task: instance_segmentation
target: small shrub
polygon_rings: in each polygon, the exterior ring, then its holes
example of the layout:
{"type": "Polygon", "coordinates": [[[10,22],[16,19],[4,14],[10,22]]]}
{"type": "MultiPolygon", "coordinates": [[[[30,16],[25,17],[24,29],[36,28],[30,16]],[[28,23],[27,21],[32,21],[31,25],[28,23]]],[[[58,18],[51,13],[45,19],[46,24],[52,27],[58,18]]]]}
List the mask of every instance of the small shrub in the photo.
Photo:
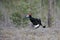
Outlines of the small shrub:
{"type": "Polygon", "coordinates": [[[10,17],[14,24],[19,25],[21,24],[21,17],[20,13],[16,12],[11,14],[13,15],[10,17]]]}
{"type": "Polygon", "coordinates": [[[23,26],[21,27],[26,27],[27,23],[28,23],[27,19],[23,16],[20,16],[22,15],[18,12],[14,12],[14,14],[13,12],[10,18],[12,21],[14,25],[15,23],[16,27],[23,26]]]}

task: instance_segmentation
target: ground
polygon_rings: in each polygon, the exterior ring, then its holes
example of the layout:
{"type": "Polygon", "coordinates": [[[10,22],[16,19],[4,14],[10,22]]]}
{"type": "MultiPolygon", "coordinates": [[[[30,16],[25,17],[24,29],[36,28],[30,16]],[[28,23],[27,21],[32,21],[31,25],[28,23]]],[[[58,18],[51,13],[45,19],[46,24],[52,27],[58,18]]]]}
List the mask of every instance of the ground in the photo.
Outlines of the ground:
{"type": "Polygon", "coordinates": [[[41,27],[37,29],[24,28],[18,29],[19,28],[10,27],[6,28],[2,27],[1,29],[0,27],[0,40],[60,40],[60,28],[41,28],[41,27]]]}

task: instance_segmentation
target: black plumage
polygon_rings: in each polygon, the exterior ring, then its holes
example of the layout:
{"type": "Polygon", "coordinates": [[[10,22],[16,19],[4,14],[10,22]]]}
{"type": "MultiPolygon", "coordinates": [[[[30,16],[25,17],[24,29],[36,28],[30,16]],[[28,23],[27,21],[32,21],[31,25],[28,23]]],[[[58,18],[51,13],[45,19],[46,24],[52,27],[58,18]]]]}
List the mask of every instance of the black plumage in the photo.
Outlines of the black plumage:
{"type": "Polygon", "coordinates": [[[40,25],[35,28],[39,28],[39,26],[43,26],[43,28],[44,28],[46,27],[42,25],[41,20],[37,18],[33,18],[30,14],[26,16],[29,18],[33,25],[38,25],[38,24],[40,25]]]}

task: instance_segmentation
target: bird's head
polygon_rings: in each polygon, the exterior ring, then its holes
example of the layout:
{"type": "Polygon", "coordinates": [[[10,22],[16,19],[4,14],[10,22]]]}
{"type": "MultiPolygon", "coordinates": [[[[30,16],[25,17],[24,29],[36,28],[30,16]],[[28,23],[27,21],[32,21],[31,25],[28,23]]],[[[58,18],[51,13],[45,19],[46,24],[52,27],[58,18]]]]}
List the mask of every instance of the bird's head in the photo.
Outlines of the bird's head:
{"type": "Polygon", "coordinates": [[[27,18],[31,17],[32,14],[27,14],[26,17],[27,18]]]}

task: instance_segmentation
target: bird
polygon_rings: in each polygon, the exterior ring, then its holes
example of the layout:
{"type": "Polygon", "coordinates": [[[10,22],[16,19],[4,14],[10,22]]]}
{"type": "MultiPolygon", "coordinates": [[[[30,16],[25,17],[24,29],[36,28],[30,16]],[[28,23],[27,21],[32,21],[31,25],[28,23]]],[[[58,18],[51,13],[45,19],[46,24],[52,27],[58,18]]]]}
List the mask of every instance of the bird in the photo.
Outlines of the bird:
{"type": "Polygon", "coordinates": [[[32,17],[32,14],[27,14],[26,17],[29,18],[30,21],[33,25],[35,29],[39,28],[41,25],[44,29],[46,26],[43,26],[41,22],[41,19],[36,18],[32,17]]]}

